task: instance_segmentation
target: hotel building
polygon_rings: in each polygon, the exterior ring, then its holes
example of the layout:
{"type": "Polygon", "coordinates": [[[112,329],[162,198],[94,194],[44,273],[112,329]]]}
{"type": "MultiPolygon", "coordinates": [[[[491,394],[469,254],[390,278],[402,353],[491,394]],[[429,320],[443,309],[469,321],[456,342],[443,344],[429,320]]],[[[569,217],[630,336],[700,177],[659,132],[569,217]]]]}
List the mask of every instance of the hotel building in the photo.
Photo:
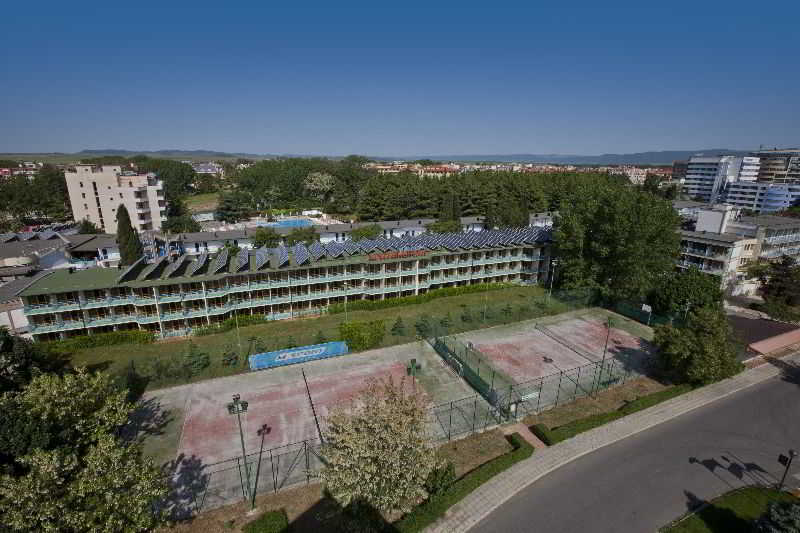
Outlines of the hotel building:
{"type": "Polygon", "coordinates": [[[20,293],[34,340],[52,340],[111,331],[134,329],[150,331],[161,337],[189,335],[193,329],[217,324],[237,314],[258,315],[273,320],[320,314],[331,304],[360,300],[376,300],[421,294],[437,288],[499,282],[532,284],[546,283],[549,273],[551,233],[549,228],[527,228],[446,234],[428,233],[412,237],[323,243],[266,249],[243,250],[231,255],[224,249],[216,254],[182,255],[175,259],[164,257],[149,265],[142,259],[127,269],[58,270],[37,280],[20,293]]]}

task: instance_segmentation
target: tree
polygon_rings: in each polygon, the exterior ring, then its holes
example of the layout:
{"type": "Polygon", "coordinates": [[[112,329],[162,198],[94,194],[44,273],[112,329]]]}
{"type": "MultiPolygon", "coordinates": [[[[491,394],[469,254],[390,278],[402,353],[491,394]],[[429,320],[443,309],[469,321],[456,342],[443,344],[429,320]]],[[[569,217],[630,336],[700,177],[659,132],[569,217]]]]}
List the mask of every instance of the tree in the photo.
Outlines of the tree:
{"type": "Polygon", "coordinates": [[[778,320],[794,322],[800,320],[800,266],[790,256],[785,256],[778,262],[772,263],[767,271],[763,273],[761,293],[764,299],[763,309],[772,317],[778,320]]]}
{"type": "Polygon", "coordinates": [[[406,332],[404,323],[402,317],[398,317],[394,323],[391,329],[391,334],[395,336],[403,336],[406,332]]]}
{"type": "Polygon", "coordinates": [[[148,459],[143,459],[139,446],[123,442],[117,436],[134,408],[125,400],[126,392],[118,390],[106,374],[90,374],[80,370],[72,375],[40,374],[21,391],[3,396],[3,413],[15,412],[13,429],[2,423],[2,431],[19,434],[19,428],[31,438],[26,441],[17,439],[10,455],[7,439],[1,438],[2,456],[9,459],[0,478],[0,525],[6,530],[31,531],[138,531],[154,529],[165,519],[163,513],[155,510],[155,504],[162,501],[168,492],[164,476],[148,459]]]}
{"type": "Polygon", "coordinates": [[[187,351],[184,357],[184,365],[189,376],[194,376],[199,374],[210,365],[210,359],[208,354],[202,351],[190,340],[187,347],[187,351]]]}
{"type": "Polygon", "coordinates": [[[335,180],[334,176],[326,172],[315,171],[308,174],[304,181],[304,186],[313,198],[323,202],[327,202],[329,201],[335,185],[335,180]]]}
{"type": "Polygon", "coordinates": [[[428,337],[431,332],[431,321],[430,317],[426,314],[421,314],[414,325],[415,329],[420,337],[428,337]]]}
{"type": "Polygon", "coordinates": [[[203,230],[200,224],[189,215],[183,215],[176,217],[168,217],[168,219],[162,223],[162,231],[173,233],[182,233],[199,232],[203,230]]]}
{"type": "Polygon", "coordinates": [[[447,314],[440,319],[439,323],[441,327],[445,333],[448,333],[450,328],[452,327],[452,319],[450,313],[448,312],[447,314]]]}
{"type": "Polygon", "coordinates": [[[82,219],[78,225],[77,230],[79,234],[98,234],[103,233],[94,223],[87,219],[82,219]]]}
{"type": "Polygon", "coordinates": [[[357,241],[367,239],[373,240],[382,234],[383,229],[380,225],[376,224],[369,224],[371,225],[362,226],[351,231],[350,236],[350,240],[357,241]]]}
{"type": "Polygon", "coordinates": [[[249,202],[247,196],[240,192],[236,191],[229,193],[221,193],[215,216],[217,220],[220,220],[225,222],[234,223],[244,219],[249,215],[249,202]]]}
{"type": "Polygon", "coordinates": [[[781,502],[771,502],[768,507],[767,511],[754,523],[753,531],[756,533],[800,533],[800,503],[793,501],[785,501],[781,502]]]}
{"type": "Polygon", "coordinates": [[[120,204],[117,213],[117,242],[120,249],[120,265],[131,265],[141,258],[143,254],[143,247],[137,233],[131,223],[128,211],[124,204],[120,204]]]}
{"type": "Polygon", "coordinates": [[[657,280],[648,300],[656,313],[674,315],[686,312],[689,308],[721,306],[723,297],[719,277],[704,273],[695,268],[691,268],[681,272],[672,272],[666,273],[657,280]]]}
{"type": "Polygon", "coordinates": [[[461,224],[459,220],[442,220],[427,225],[426,227],[427,231],[438,233],[459,233],[463,230],[461,224]]]}
{"type": "Polygon", "coordinates": [[[266,247],[273,248],[277,247],[282,243],[282,238],[272,227],[259,227],[256,231],[253,238],[253,243],[254,247],[258,248],[266,246],[266,247]]]}
{"type": "Polygon", "coordinates": [[[67,366],[67,360],[55,353],[47,353],[41,346],[21,337],[12,334],[4,327],[0,327],[0,394],[20,390],[26,386],[36,376],[46,372],[59,373],[65,370],[67,366]]]}
{"type": "Polygon", "coordinates": [[[361,351],[379,347],[385,336],[385,324],[383,320],[377,320],[366,322],[344,322],[339,325],[339,332],[341,337],[352,351],[361,351]]]}
{"type": "Polygon", "coordinates": [[[405,390],[405,379],[397,383],[390,379],[370,382],[349,409],[341,407],[335,409],[328,418],[326,438],[322,453],[325,459],[325,465],[320,475],[331,495],[345,508],[356,509],[370,507],[384,512],[407,511],[425,495],[425,481],[437,465],[434,448],[428,445],[426,437],[426,423],[427,405],[421,395],[411,394],[405,390]]]}
{"type": "Polygon", "coordinates": [[[301,242],[308,245],[317,240],[317,234],[314,228],[310,226],[306,227],[292,229],[286,237],[286,242],[288,247],[301,242]]]}
{"type": "Polygon", "coordinates": [[[659,348],[659,357],[662,369],[668,377],[676,381],[699,385],[711,383],[731,376],[737,373],[741,367],[736,358],[736,351],[728,323],[724,313],[719,307],[704,307],[695,309],[689,313],[686,326],[682,328],[666,325],[656,327],[654,343],[659,348]]]}

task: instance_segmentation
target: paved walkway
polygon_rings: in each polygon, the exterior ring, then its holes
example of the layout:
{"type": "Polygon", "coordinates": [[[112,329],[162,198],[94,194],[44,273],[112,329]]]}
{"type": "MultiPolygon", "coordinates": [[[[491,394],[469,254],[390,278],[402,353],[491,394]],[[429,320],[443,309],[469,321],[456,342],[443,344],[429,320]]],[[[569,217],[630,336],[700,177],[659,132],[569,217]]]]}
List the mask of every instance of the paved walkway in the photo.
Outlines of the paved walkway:
{"type": "Polygon", "coordinates": [[[450,509],[444,517],[426,530],[430,533],[437,532],[465,532],[523,488],[556,469],[584,455],[720,399],[780,374],[787,363],[800,361],[800,353],[790,357],[743,372],[735,377],[688,393],[595,429],[585,432],[551,447],[537,450],[531,458],[520,463],[486,483],[450,509]]]}

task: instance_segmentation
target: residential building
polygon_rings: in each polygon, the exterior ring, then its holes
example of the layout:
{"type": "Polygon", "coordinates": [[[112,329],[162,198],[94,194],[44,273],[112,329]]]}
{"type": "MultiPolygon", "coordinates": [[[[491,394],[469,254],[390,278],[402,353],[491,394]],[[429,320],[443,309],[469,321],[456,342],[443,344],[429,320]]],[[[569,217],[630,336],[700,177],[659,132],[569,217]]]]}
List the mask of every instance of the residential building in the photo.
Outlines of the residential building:
{"type": "Polygon", "coordinates": [[[118,266],[120,259],[120,251],[116,239],[116,235],[108,234],[100,234],[96,235],[76,235],[64,236],[73,244],[69,251],[71,257],[76,261],[80,261],[85,263],[89,266],[98,266],[108,268],[118,266]]]}
{"type": "Polygon", "coordinates": [[[189,163],[192,167],[196,174],[211,174],[223,176],[224,172],[224,168],[220,165],[216,163],[212,162],[202,162],[196,163],[192,162],[189,163]]]}
{"type": "Polygon", "coordinates": [[[196,328],[217,324],[237,314],[263,315],[265,319],[273,320],[320,314],[330,305],[347,301],[374,300],[421,294],[433,289],[482,283],[505,282],[531,284],[546,283],[550,270],[550,230],[538,228],[521,228],[474,233],[428,234],[419,236],[310,245],[241,251],[232,255],[225,250],[215,255],[164,257],[152,264],[139,261],[125,270],[103,269],[55,271],[40,278],[19,293],[35,340],[50,340],[79,335],[129,329],[146,330],[163,337],[186,335],[196,328]]]}
{"type": "Polygon", "coordinates": [[[708,208],[709,204],[702,202],[682,200],[672,200],[673,207],[678,213],[681,218],[688,221],[696,221],[700,210],[708,208]]]}
{"type": "Polygon", "coordinates": [[[89,220],[107,233],[117,233],[117,210],[120,205],[126,205],[133,226],[137,231],[158,230],[166,219],[166,202],[164,197],[163,182],[154,174],[141,174],[129,171],[123,171],[119,165],[77,165],[65,171],[66,183],[75,221],[89,220]]]}
{"type": "Polygon", "coordinates": [[[674,161],[672,168],[671,180],[681,182],[685,179],[688,168],[688,161],[674,161]]]}
{"type": "Polygon", "coordinates": [[[752,155],[759,158],[761,162],[758,178],[761,181],[769,181],[778,183],[787,182],[800,182],[800,148],[784,149],[776,149],[761,150],[754,152],[752,155]]]}
{"type": "Polygon", "coordinates": [[[748,209],[760,213],[771,213],[783,210],[800,203],[800,180],[794,182],[788,181],[775,182],[755,181],[743,181],[730,183],[726,189],[723,199],[726,204],[748,209]]]}
{"type": "Polygon", "coordinates": [[[24,312],[24,306],[21,298],[18,296],[20,292],[29,286],[38,279],[49,273],[46,271],[42,271],[31,277],[22,277],[0,285],[0,327],[4,327],[11,333],[15,335],[31,338],[29,324],[28,320],[24,312]]]}
{"type": "Polygon", "coordinates": [[[712,203],[718,203],[724,195],[725,187],[730,183],[738,181],[754,181],[758,178],[759,162],[758,157],[716,156],[710,157],[696,156],[689,159],[683,186],[683,192],[694,199],[698,199],[712,203]]]}
{"type": "Polygon", "coordinates": [[[24,233],[0,234],[0,283],[31,275],[31,274],[41,270],[57,268],[66,268],[72,266],[71,257],[68,250],[72,243],[56,232],[24,233]]]}

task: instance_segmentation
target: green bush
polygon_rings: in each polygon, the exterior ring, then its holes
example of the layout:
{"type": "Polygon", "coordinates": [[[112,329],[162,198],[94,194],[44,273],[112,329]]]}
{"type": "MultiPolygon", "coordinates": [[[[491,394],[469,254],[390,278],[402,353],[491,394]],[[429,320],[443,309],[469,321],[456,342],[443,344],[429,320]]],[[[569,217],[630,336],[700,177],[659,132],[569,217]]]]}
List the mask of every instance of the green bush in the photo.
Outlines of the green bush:
{"type": "Polygon", "coordinates": [[[383,320],[378,320],[367,322],[347,322],[339,324],[339,331],[342,338],[348,344],[350,351],[361,351],[371,349],[379,346],[383,340],[385,335],[385,324],[383,320]]]}
{"type": "Polygon", "coordinates": [[[237,327],[237,321],[239,327],[243,327],[249,325],[262,323],[268,321],[266,315],[260,314],[256,314],[252,315],[241,315],[237,317],[232,317],[225,320],[218,325],[203,327],[194,329],[192,333],[195,336],[203,336],[221,333],[229,331],[237,327]]]}
{"type": "Polygon", "coordinates": [[[254,521],[243,526],[242,533],[282,533],[288,531],[289,526],[287,516],[284,509],[274,511],[267,511],[254,521]]]}
{"type": "Polygon", "coordinates": [[[58,352],[70,352],[83,349],[124,344],[148,344],[154,342],[154,335],[149,332],[138,330],[125,330],[119,331],[77,336],[67,339],[47,342],[43,344],[48,348],[58,352]]]}
{"type": "MultiPolygon", "coordinates": [[[[348,311],[368,310],[375,310],[408,305],[425,303],[440,298],[480,292],[484,292],[488,290],[496,290],[519,286],[511,283],[484,283],[480,284],[456,287],[448,287],[431,290],[424,294],[380,300],[361,300],[352,302],[348,302],[347,307],[348,311]]],[[[345,308],[343,304],[335,304],[328,307],[328,314],[334,314],[343,313],[345,308]]]]}
{"type": "Polygon", "coordinates": [[[692,390],[692,386],[686,385],[671,387],[658,392],[643,396],[627,403],[615,411],[593,415],[572,421],[562,426],[552,429],[543,424],[536,424],[530,427],[532,432],[547,445],[552,445],[594,428],[598,427],[625,416],[650,407],[664,401],[692,390]]]}
{"type": "Polygon", "coordinates": [[[518,462],[529,458],[535,449],[516,433],[508,437],[514,450],[480,466],[468,473],[439,494],[434,495],[394,524],[398,532],[415,532],[420,531],[438,519],[453,505],[457,503],[481,485],[496,475],[506,470],[518,462]]]}
{"type": "Polygon", "coordinates": [[[446,463],[439,466],[430,472],[425,482],[425,489],[429,495],[436,495],[441,493],[449,487],[456,479],[455,468],[453,462],[447,461],[446,463]]]}

